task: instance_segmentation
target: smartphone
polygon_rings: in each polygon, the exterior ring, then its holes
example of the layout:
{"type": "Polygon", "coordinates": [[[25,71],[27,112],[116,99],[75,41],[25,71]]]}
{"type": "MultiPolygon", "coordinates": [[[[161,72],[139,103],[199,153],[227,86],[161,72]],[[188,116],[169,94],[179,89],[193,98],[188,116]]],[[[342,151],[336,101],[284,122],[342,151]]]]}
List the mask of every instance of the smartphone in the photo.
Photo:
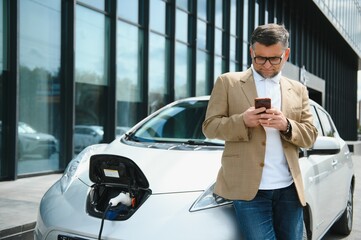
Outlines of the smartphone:
{"type": "Polygon", "coordinates": [[[271,108],[271,99],[269,98],[255,98],[255,108],[265,107],[267,109],[271,108]]]}

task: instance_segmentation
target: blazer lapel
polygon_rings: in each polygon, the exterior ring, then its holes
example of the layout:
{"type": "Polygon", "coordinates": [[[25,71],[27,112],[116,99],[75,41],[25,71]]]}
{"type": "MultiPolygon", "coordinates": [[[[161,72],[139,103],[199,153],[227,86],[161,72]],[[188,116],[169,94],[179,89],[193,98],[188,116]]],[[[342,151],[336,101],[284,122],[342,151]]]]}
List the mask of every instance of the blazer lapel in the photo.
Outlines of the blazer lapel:
{"type": "Polygon", "coordinates": [[[287,116],[290,110],[290,101],[292,101],[291,84],[283,77],[282,76],[280,80],[281,92],[281,103],[282,101],[281,111],[287,116]]]}
{"type": "Polygon", "coordinates": [[[252,69],[250,67],[245,73],[244,77],[243,77],[240,79],[241,83],[241,87],[243,92],[246,97],[248,102],[249,102],[250,106],[254,106],[254,100],[257,96],[257,92],[254,80],[252,73],[252,69]]]}

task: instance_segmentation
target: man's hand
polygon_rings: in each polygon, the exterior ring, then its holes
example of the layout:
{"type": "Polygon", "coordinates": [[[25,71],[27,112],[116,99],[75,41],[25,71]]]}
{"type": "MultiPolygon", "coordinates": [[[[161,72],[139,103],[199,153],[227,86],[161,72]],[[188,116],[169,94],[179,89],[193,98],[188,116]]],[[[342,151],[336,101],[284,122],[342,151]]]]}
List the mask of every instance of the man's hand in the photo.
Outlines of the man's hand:
{"type": "Polygon", "coordinates": [[[271,109],[267,109],[263,107],[261,108],[257,108],[251,107],[245,111],[243,115],[244,122],[247,127],[256,127],[260,125],[264,127],[269,127],[274,128],[280,131],[286,131],[287,129],[287,120],[286,118],[281,111],[278,110],[273,108],[271,109]]]}
{"type": "Polygon", "coordinates": [[[259,120],[260,124],[264,127],[269,127],[274,128],[280,131],[286,131],[288,123],[286,117],[284,116],[282,112],[276,109],[269,109],[264,113],[260,114],[260,118],[259,120]]]}

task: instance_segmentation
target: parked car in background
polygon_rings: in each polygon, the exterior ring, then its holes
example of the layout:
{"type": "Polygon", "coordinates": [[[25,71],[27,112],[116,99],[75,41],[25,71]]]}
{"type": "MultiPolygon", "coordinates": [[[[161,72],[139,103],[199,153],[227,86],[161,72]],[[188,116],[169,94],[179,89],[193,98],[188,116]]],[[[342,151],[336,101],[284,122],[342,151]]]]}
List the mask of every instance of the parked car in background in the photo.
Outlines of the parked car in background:
{"type": "MultiPolygon", "coordinates": [[[[102,126],[92,125],[76,125],[74,129],[74,151],[77,155],[79,153],[88,146],[95,144],[101,143],[103,139],[104,132],[102,126]]],[[[118,127],[120,126],[116,127],[116,138],[118,138],[122,136],[126,131],[130,129],[129,127],[118,127]]]]}
{"type": "Polygon", "coordinates": [[[76,125],[74,128],[74,151],[76,154],[79,153],[88,146],[95,144],[101,143],[104,134],[102,126],[90,125],[76,125]]]}
{"type": "MultiPolygon", "coordinates": [[[[224,141],[206,139],[201,130],[207,107],[209,97],[197,97],[176,101],[162,108],[149,116],[129,130],[125,135],[109,144],[98,144],[88,147],[70,162],[62,178],[49,189],[41,200],[35,231],[35,239],[113,239],[209,239],[226,240],[241,239],[231,201],[213,195],[213,189],[224,145],[224,141]]],[[[346,235],[352,231],[354,175],[351,154],[344,140],[340,137],[330,115],[320,106],[311,100],[315,125],[319,131],[319,135],[312,149],[300,149],[300,163],[304,182],[307,205],[304,209],[304,239],[320,239],[332,226],[340,233],[346,235]]]]}
{"type": "Polygon", "coordinates": [[[56,138],[52,135],[46,133],[42,133],[37,131],[32,127],[26,123],[22,122],[18,122],[18,150],[19,158],[21,159],[25,157],[41,157],[48,158],[54,153],[58,152],[58,142],[56,138]]]}

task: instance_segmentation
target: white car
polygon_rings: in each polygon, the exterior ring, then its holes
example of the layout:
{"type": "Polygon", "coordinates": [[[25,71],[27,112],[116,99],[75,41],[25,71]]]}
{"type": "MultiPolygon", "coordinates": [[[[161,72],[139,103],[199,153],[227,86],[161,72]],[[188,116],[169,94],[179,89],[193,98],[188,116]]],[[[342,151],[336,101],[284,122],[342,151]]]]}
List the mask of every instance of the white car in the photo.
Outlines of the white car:
{"type": "MultiPolygon", "coordinates": [[[[109,144],[99,144],[88,147],[70,162],[62,178],[49,189],[41,201],[35,232],[35,239],[57,239],[61,240],[80,239],[194,239],[236,240],[240,239],[232,202],[213,195],[213,186],[219,169],[223,145],[222,141],[205,139],[201,130],[209,97],[197,97],[177,101],[162,108],[139,123],[125,135],[109,144]]],[[[333,225],[339,233],[347,235],[352,230],[354,177],[352,158],[347,145],[340,137],[329,115],[322,107],[311,101],[315,122],[319,132],[319,136],[312,149],[300,149],[300,162],[305,186],[307,205],[304,209],[305,239],[320,239],[333,225]]]]}

